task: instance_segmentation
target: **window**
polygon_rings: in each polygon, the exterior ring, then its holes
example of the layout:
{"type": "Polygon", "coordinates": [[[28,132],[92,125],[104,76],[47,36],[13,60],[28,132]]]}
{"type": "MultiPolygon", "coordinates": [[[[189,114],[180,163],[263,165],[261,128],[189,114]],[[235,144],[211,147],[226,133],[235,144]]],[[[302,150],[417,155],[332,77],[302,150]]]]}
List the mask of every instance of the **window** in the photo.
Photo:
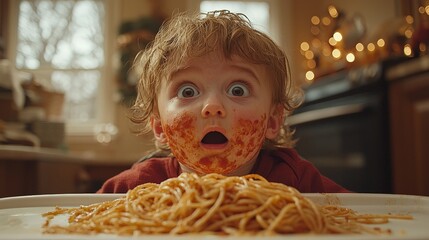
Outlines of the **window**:
{"type": "Polygon", "coordinates": [[[201,1],[200,10],[203,12],[213,11],[214,10],[227,9],[233,12],[240,12],[245,14],[251,21],[254,27],[263,32],[268,33],[269,31],[269,3],[261,1],[254,2],[232,1],[210,1],[204,0],[201,1]]]}
{"type": "Polygon", "coordinates": [[[16,41],[9,41],[13,44],[16,43],[15,51],[10,58],[18,70],[31,73],[36,80],[48,85],[54,90],[64,92],[65,100],[63,115],[66,120],[68,133],[85,134],[92,132],[96,124],[109,122],[112,118],[107,114],[103,104],[108,100],[109,84],[114,79],[109,79],[109,68],[108,53],[109,39],[114,39],[106,29],[113,28],[107,24],[112,23],[107,17],[114,1],[98,0],[21,0],[11,2],[13,11],[11,15],[17,17],[10,22],[17,25],[13,29],[17,29],[16,33],[11,33],[16,37],[16,41]]]}
{"type": "Polygon", "coordinates": [[[275,23],[278,22],[277,15],[273,13],[275,13],[276,6],[277,4],[277,0],[244,0],[240,1],[234,0],[200,0],[199,8],[201,12],[207,12],[209,11],[226,9],[233,12],[237,12],[245,14],[249,19],[252,25],[257,29],[265,33],[277,41],[278,39],[278,31],[277,27],[275,23]]]}

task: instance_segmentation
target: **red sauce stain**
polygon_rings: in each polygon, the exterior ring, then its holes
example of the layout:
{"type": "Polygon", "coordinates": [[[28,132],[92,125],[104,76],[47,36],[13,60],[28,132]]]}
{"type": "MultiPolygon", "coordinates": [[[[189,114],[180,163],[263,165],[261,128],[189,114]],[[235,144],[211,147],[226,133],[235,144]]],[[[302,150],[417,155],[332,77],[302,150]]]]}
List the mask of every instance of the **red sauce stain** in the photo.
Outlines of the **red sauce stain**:
{"type": "Polygon", "coordinates": [[[256,150],[259,150],[263,143],[265,136],[265,132],[266,128],[264,125],[266,121],[266,116],[264,113],[259,120],[239,119],[236,128],[235,126],[235,131],[233,137],[233,144],[236,145],[239,150],[234,152],[234,157],[243,157],[247,158],[252,157],[252,154],[256,154],[256,150]]]}
{"type": "Polygon", "coordinates": [[[168,140],[169,145],[172,151],[176,158],[180,160],[185,161],[189,158],[188,153],[192,151],[192,143],[196,142],[195,135],[195,125],[196,117],[189,113],[185,113],[178,116],[170,123],[165,123],[163,126],[164,132],[168,140]]]}
{"type": "Polygon", "coordinates": [[[207,167],[211,165],[213,164],[211,163],[213,163],[211,159],[207,157],[202,158],[199,162],[201,164],[207,167]]]}
{"type": "Polygon", "coordinates": [[[213,156],[208,156],[204,149],[200,147],[199,139],[196,138],[196,116],[189,112],[178,116],[168,123],[163,124],[164,133],[166,134],[170,148],[177,159],[183,164],[199,173],[209,173],[214,172],[224,174],[231,172],[249,161],[259,150],[262,145],[265,138],[266,125],[266,116],[265,114],[256,119],[238,119],[233,128],[233,132],[230,136],[228,147],[224,152],[213,156]]]}
{"type": "Polygon", "coordinates": [[[223,169],[228,168],[228,166],[230,163],[230,161],[228,159],[224,158],[220,159],[219,160],[219,166],[223,169]]]}

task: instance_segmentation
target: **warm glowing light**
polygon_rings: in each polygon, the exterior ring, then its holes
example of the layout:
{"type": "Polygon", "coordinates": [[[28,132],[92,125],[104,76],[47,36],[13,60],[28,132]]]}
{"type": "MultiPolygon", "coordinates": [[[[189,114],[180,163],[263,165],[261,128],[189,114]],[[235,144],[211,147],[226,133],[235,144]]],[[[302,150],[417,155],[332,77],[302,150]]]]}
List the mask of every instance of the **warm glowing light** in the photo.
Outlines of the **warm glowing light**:
{"type": "Polygon", "coordinates": [[[312,81],[314,79],[315,75],[313,71],[307,71],[305,75],[305,78],[310,81],[312,81]]]}
{"type": "Polygon", "coordinates": [[[309,50],[310,51],[306,51],[305,54],[304,53],[306,59],[313,59],[314,57],[314,53],[313,52],[309,50]]]}
{"type": "Polygon", "coordinates": [[[316,68],[316,61],[314,59],[310,59],[312,60],[307,61],[307,66],[309,69],[313,69],[316,68]]]}
{"type": "Polygon", "coordinates": [[[304,51],[308,51],[310,47],[308,43],[306,42],[302,42],[300,46],[301,50],[304,51]]]}
{"type": "Polygon", "coordinates": [[[109,135],[97,135],[96,138],[97,142],[102,143],[110,143],[112,141],[112,137],[109,135]]]}
{"type": "Polygon", "coordinates": [[[333,38],[338,42],[340,42],[341,41],[343,37],[341,33],[340,32],[336,32],[333,34],[333,38]]]}
{"type": "Polygon", "coordinates": [[[322,24],[326,26],[330,25],[331,23],[331,22],[330,18],[326,17],[323,17],[322,20],[322,24]]]}
{"type": "Polygon", "coordinates": [[[425,6],[426,7],[420,6],[419,9],[419,13],[421,14],[425,14],[429,15],[429,5],[425,6]]]}
{"type": "Polygon", "coordinates": [[[412,37],[413,31],[410,29],[406,29],[408,30],[405,30],[404,34],[406,38],[410,39],[412,37]]]}
{"type": "Polygon", "coordinates": [[[364,49],[364,45],[361,43],[357,43],[355,47],[357,51],[362,52],[364,49]]]}
{"type": "Polygon", "coordinates": [[[420,52],[426,52],[427,51],[427,47],[425,43],[421,43],[420,42],[419,47],[420,52]]]}
{"type": "Polygon", "coordinates": [[[332,37],[330,38],[329,38],[328,42],[331,46],[335,46],[337,43],[337,41],[332,37]]]}
{"type": "Polygon", "coordinates": [[[373,43],[369,43],[367,46],[368,51],[372,52],[373,51],[375,50],[375,44],[373,43]]]}
{"type": "Polygon", "coordinates": [[[313,16],[311,19],[311,23],[314,25],[316,25],[320,24],[320,18],[317,16],[313,16]]]}
{"type": "Polygon", "coordinates": [[[350,63],[355,61],[355,55],[352,53],[348,53],[346,56],[346,57],[347,62],[351,62],[350,63]]]}
{"type": "Polygon", "coordinates": [[[337,8],[336,10],[335,6],[331,5],[328,7],[328,11],[331,17],[333,18],[337,18],[339,14],[338,13],[337,8]]]}
{"type": "Polygon", "coordinates": [[[332,56],[335,58],[337,58],[337,59],[341,57],[341,51],[338,49],[334,49],[332,52],[332,56]]]}
{"type": "Polygon", "coordinates": [[[413,16],[409,15],[408,14],[405,18],[405,22],[406,20],[407,24],[411,24],[410,25],[414,23],[414,19],[413,16]]]}
{"type": "Polygon", "coordinates": [[[406,56],[411,56],[412,54],[412,49],[410,44],[406,44],[404,47],[403,51],[406,56]]]}
{"type": "Polygon", "coordinates": [[[377,45],[380,47],[384,47],[385,46],[385,42],[383,38],[382,40],[381,38],[377,40],[377,45]]]}

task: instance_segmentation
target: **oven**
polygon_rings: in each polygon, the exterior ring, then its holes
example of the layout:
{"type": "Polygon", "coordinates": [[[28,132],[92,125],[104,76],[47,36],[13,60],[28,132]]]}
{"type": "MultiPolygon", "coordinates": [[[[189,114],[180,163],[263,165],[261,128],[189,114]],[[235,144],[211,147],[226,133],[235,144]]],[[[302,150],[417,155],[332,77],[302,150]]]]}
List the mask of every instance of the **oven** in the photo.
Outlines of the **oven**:
{"type": "Polygon", "coordinates": [[[384,74],[387,63],[379,62],[361,68],[341,71],[319,79],[305,89],[306,98],[302,106],[297,109],[286,121],[295,131],[295,137],[297,141],[296,148],[300,155],[315,165],[321,173],[348,189],[352,191],[364,193],[392,193],[389,133],[389,126],[387,92],[387,83],[384,79],[384,74]]]}

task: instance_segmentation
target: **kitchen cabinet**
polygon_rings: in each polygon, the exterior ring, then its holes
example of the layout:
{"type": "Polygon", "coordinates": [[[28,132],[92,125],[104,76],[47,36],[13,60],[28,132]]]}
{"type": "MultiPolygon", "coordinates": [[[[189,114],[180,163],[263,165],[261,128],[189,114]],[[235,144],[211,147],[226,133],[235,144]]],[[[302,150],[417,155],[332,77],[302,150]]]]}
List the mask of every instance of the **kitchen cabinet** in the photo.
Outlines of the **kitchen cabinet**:
{"type": "Polygon", "coordinates": [[[393,184],[394,192],[404,194],[429,195],[429,75],[427,61],[425,64],[419,63],[423,71],[417,74],[408,75],[398,79],[391,79],[389,90],[391,141],[393,184]]]}
{"type": "Polygon", "coordinates": [[[10,162],[1,160],[0,161],[0,198],[9,196],[28,195],[37,194],[37,182],[33,180],[37,179],[36,171],[33,170],[37,168],[36,163],[37,162],[24,160],[22,161],[14,161],[10,162]]]}

